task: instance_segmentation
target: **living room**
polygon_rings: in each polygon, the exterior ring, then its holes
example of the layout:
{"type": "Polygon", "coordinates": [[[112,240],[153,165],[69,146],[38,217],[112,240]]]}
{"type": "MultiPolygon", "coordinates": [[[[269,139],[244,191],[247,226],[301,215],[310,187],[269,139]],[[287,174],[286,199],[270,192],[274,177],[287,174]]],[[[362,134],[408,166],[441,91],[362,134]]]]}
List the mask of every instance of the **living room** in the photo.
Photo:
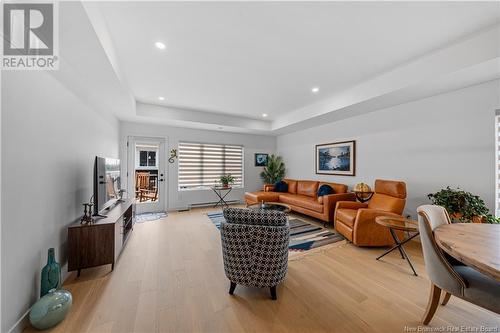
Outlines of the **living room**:
{"type": "Polygon", "coordinates": [[[254,331],[327,332],[498,331],[500,326],[499,134],[500,100],[500,2],[232,2],[46,1],[46,6],[17,2],[2,2],[4,43],[1,76],[1,332],[30,332],[42,329],[52,332],[239,332],[254,331]]]}

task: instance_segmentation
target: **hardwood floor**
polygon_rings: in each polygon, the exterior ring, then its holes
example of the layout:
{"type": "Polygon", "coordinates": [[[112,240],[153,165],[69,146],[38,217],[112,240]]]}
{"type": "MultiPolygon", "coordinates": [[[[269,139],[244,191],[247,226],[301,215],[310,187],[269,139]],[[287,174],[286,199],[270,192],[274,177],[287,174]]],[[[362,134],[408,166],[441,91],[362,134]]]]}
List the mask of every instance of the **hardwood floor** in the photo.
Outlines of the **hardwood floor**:
{"type": "MultiPolygon", "coordinates": [[[[73,292],[73,306],[67,318],[50,332],[343,332],[406,332],[405,327],[416,330],[426,307],[430,284],[426,277],[419,242],[412,242],[406,247],[419,276],[415,277],[396,251],[376,262],[375,257],[384,250],[359,248],[347,243],[291,260],[286,280],[278,289],[278,301],[270,301],[268,289],[254,289],[237,286],[234,297],[228,294],[229,283],[223,270],[219,232],[205,214],[212,209],[198,209],[188,212],[171,213],[164,219],[135,225],[131,238],[112,273],[109,266],[82,271],[80,279],[73,273],[63,287],[73,292]]],[[[500,327],[500,317],[492,313],[453,297],[445,307],[440,306],[431,323],[431,327],[452,326],[479,326],[500,327]]]]}

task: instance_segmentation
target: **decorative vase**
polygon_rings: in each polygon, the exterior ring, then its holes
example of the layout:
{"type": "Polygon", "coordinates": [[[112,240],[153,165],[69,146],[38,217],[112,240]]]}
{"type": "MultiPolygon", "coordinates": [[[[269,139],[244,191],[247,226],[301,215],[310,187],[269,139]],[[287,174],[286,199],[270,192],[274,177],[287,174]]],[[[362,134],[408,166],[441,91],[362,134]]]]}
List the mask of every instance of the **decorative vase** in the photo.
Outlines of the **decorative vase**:
{"type": "Polygon", "coordinates": [[[473,216],[472,218],[472,222],[475,223],[485,223],[485,217],[483,216],[473,216]]]}
{"type": "Polygon", "coordinates": [[[52,289],[56,289],[60,287],[61,277],[61,268],[59,264],[55,260],[55,252],[54,248],[49,248],[48,251],[47,264],[43,267],[41,275],[41,282],[40,297],[44,296],[52,289]]]}
{"type": "Polygon", "coordinates": [[[58,324],[64,319],[72,305],[72,296],[70,292],[65,290],[61,290],[51,289],[48,293],[36,302],[30,311],[29,316],[30,323],[37,329],[44,330],[52,327],[58,324]]]}

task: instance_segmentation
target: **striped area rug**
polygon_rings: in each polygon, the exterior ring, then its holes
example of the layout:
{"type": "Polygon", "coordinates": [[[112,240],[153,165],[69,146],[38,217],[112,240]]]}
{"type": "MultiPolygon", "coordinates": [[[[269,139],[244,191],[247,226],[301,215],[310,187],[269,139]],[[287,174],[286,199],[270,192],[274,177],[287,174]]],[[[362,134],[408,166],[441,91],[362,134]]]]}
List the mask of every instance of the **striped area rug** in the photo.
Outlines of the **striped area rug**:
{"type": "MultiPolygon", "coordinates": [[[[331,230],[295,218],[289,219],[290,229],[290,236],[289,251],[294,252],[303,252],[340,241],[345,239],[342,235],[331,230]]],[[[220,225],[224,220],[223,212],[206,213],[215,226],[220,230],[220,225]]]]}

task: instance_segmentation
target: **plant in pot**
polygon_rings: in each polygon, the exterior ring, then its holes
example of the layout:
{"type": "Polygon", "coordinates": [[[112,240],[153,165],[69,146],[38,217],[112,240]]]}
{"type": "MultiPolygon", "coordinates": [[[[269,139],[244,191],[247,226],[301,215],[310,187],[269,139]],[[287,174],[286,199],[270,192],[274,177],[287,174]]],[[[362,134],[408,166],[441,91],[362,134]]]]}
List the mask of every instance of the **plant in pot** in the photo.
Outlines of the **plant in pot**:
{"type": "Polygon", "coordinates": [[[226,188],[230,186],[228,185],[234,184],[235,180],[235,178],[230,174],[225,174],[220,177],[219,180],[222,185],[222,187],[226,188]]]}
{"type": "Polygon", "coordinates": [[[284,178],[286,170],[285,165],[281,157],[277,155],[271,154],[268,158],[267,164],[264,168],[264,170],[259,174],[264,183],[268,185],[272,185],[280,181],[284,178]]]}
{"type": "Polygon", "coordinates": [[[447,188],[432,194],[428,194],[428,198],[433,202],[431,203],[442,206],[447,210],[454,222],[468,222],[481,223],[485,222],[490,223],[499,223],[499,219],[490,214],[485,202],[478,196],[460,189],[453,189],[448,186],[447,188]]]}

